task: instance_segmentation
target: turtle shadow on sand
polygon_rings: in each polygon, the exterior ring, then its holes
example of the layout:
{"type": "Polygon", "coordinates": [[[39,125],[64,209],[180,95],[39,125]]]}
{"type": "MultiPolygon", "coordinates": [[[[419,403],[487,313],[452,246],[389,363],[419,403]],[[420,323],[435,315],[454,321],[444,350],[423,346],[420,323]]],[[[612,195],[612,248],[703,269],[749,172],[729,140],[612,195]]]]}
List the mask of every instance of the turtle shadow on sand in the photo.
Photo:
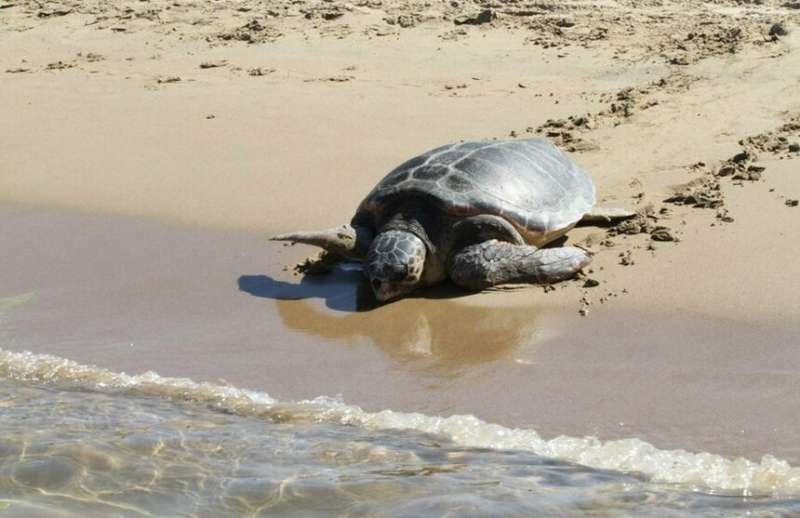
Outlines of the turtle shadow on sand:
{"type": "MultiPolygon", "coordinates": [[[[237,282],[239,290],[258,297],[284,301],[314,299],[323,299],[326,307],[332,310],[344,312],[362,312],[374,310],[382,305],[375,298],[360,269],[347,269],[337,266],[331,272],[324,275],[303,275],[298,284],[275,279],[266,275],[241,275],[237,282]]],[[[414,292],[410,298],[422,298],[433,299],[454,298],[467,295],[468,293],[449,283],[414,292]]]]}
{"type": "Polygon", "coordinates": [[[313,299],[323,299],[327,307],[335,311],[351,312],[368,311],[376,306],[374,299],[364,288],[360,272],[338,272],[334,274],[323,276],[303,276],[299,283],[292,283],[275,279],[267,275],[241,275],[237,281],[239,290],[256,297],[271,299],[279,301],[283,300],[287,301],[313,299]]]}
{"type": "Polygon", "coordinates": [[[255,296],[275,299],[278,313],[288,329],[345,346],[362,345],[366,342],[380,350],[394,361],[436,375],[453,376],[470,366],[476,366],[508,357],[514,351],[537,342],[536,311],[529,305],[502,307],[484,303],[480,305],[461,302],[458,296],[467,294],[453,285],[446,285],[432,289],[420,290],[418,296],[403,299],[391,304],[378,304],[359,271],[337,271],[328,276],[306,276],[297,284],[272,279],[264,275],[244,275],[238,281],[240,290],[255,296]],[[313,300],[322,299],[324,308],[313,300]]]}

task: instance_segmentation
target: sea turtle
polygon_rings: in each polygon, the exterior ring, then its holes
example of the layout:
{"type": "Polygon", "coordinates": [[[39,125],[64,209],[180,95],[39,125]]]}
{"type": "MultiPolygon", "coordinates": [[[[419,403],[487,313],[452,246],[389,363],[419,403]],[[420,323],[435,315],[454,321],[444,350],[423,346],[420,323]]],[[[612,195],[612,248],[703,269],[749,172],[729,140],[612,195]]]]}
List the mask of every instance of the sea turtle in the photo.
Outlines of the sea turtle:
{"type": "Polygon", "coordinates": [[[595,187],[590,177],[568,157],[545,139],[462,142],[439,147],[408,160],[385,176],[360,204],[350,224],[327,230],[281,234],[271,239],[316,245],[341,256],[365,260],[364,271],[378,300],[385,301],[402,296],[420,286],[432,285],[449,278],[457,285],[470,290],[479,290],[505,283],[551,283],[572,277],[592,260],[587,252],[577,247],[540,248],[563,235],[579,221],[610,221],[635,215],[622,209],[595,209],[595,187]]]}

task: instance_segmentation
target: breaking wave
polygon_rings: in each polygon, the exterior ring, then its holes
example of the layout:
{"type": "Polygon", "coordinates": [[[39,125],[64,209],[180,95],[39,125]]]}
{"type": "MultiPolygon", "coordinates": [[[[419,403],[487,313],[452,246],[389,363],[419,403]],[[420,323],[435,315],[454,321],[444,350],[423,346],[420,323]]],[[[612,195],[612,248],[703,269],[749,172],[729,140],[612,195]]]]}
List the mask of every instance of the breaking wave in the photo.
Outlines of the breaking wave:
{"type": "Polygon", "coordinates": [[[471,415],[441,417],[387,410],[372,413],[333,398],[323,397],[297,402],[280,402],[263,393],[229,386],[196,382],[188,379],[163,377],[153,372],[135,375],[114,372],[50,355],[0,350],[0,376],[22,382],[46,383],[62,389],[99,391],[109,393],[151,396],[202,403],[236,415],[261,417],[286,422],[308,422],[353,425],[369,430],[408,430],[444,436],[458,446],[504,450],[523,450],[544,457],[579,464],[592,468],[642,474],[652,482],[674,484],[693,490],[750,496],[795,497],[800,495],[800,468],[767,454],[758,463],[741,457],[733,459],[710,453],[694,453],[681,450],[663,450],[636,438],[606,441],[593,437],[576,437],[560,436],[546,441],[533,429],[510,428],[485,422],[471,415]]]}

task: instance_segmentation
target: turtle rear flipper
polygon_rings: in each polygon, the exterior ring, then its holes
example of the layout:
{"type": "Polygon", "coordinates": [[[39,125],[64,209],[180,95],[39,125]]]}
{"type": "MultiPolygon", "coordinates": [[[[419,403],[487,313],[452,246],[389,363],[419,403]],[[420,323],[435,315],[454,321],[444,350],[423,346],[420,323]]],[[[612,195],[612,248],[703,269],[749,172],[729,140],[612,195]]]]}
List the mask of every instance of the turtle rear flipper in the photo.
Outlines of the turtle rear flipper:
{"type": "Polygon", "coordinates": [[[364,259],[366,255],[373,238],[373,233],[365,227],[346,224],[329,229],[316,231],[301,231],[277,235],[269,239],[276,241],[286,241],[294,243],[300,243],[319,247],[338,255],[355,259],[364,259]]]}
{"type": "Polygon", "coordinates": [[[541,249],[527,245],[517,245],[507,242],[491,240],[485,242],[465,247],[453,256],[449,269],[450,278],[459,286],[472,290],[482,290],[496,285],[514,283],[552,283],[570,278],[592,261],[589,255],[585,250],[573,247],[564,247],[541,249]]]}
{"type": "Polygon", "coordinates": [[[636,212],[621,208],[609,207],[594,207],[591,211],[583,215],[580,221],[581,224],[609,224],[613,223],[636,216],[636,212]]]}

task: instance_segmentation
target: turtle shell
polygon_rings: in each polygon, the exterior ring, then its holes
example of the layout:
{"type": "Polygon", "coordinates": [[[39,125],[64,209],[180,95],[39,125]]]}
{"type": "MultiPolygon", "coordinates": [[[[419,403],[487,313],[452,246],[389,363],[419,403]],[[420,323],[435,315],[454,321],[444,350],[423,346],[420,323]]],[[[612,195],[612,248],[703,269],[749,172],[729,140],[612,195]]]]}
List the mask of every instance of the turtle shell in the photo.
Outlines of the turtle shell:
{"type": "Polygon", "coordinates": [[[501,216],[515,226],[527,242],[537,245],[545,243],[564,233],[592,208],[595,202],[595,188],[589,175],[552,144],[543,139],[465,142],[439,147],[406,161],[383,178],[361,203],[353,221],[370,221],[377,227],[405,203],[423,198],[425,204],[436,204],[441,210],[454,217],[465,217],[482,214],[501,216]]]}

